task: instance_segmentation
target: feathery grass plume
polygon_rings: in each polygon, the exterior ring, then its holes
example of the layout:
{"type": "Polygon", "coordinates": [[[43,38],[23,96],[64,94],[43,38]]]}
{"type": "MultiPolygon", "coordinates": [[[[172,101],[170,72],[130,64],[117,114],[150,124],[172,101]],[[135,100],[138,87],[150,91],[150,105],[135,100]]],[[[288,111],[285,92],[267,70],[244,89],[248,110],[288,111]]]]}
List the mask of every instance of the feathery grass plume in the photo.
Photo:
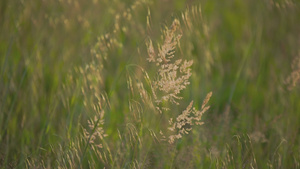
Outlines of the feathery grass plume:
{"type": "Polygon", "coordinates": [[[300,83],[300,51],[298,55],[295,59],[294,59],[291,65],[292,69],[292,72],[291,73],[287,78],[285,82],[287,85],[288,90],[292,90],[297,85],[300,83]]]}
{"type": "Polygon", "coordinates": [[[96,164],[100,162],[95,162],[100,160],[103,165],[109,166],[113,160],[113,157],[110,148],[105,139],[108,135],[106,133],[104,129],[104,122],[105,124],[104,117],[104,110],[101,110],[100,113],[96,114],[93,119],[88,120],[88,128],[82,128],[83,130],[83,137],[85,141],[85,148],[83,151],[80,161],[84,158],[86,152],[88,147],[90,147],[89,151],[93,153],[96,156],[93,156],[93,160],[89,160],[89,164],[91,162],[96,164]]]}
{"type": "MultiPolygon", "coordinates": [[[[174,104],[179,105],[179,100],[183,98],[179,95],[182,90],[186,88],[186,86],[190,84],[189,79],[192,74],[191,71],[191,67],[193,63],[193,60],[189,60],[175,59],[175,48],[179,43],[182,33],[179,20],[175,19],[172,24],[170,29],[166,28],[164,32],[164,42],[162,45],[158,45],[158,53],[156,54],[155,50],[152,43],[151,38],[146,44],[148,51],[148,56],[147,61],[151,62],[155,64],[158,70],[157,77],[152,84],[153,94],[158,110],[169,110],[169,107],[160,107],[160,103],[165,102],[169,102],[174,104]]],[[[207,95],[201,107],[201,110],[199,111],[193,106],[193,102],[192,100],[185,110],[177,117],[174,122],[172,117],[169,121],[170,126],[168,129],[172,132],[167,136],[161,131],[162,140],[167,140],[171,145],[176,139],[180,139],[184,134],[188,134],[192,129],[192,125],[202,125],[201,118],[204,112],[206,112],[209,108],[209,106],[206,106],[208,102],[212,95],[212,92],[207,94],[207,95]]]]}
{"type": "Polygon", "coordinates": [[[201,109],[200,111],[193,107],[193,101],[190,102],[190,103],[184,111],[177,117],[175,122],[174,123],[172,117],[169,121],[169,123],[171,127],[169,127],[169,130],[173,132],[174,134],[169,136],[168,142],[171,144],[177,139],[179,139],[185,134],[190,134],[188,133],[192,130],[192,126],[195,125],[201,125],[205,123],[203,122],[201,122],[202,115],[211,107],[206,105],[210,99],[212,95],[212,92],[209,92],[206,97],[202,104],[201,109]]]}
{"type": "Polygon", "coordinates": [[[95,114],[94,119],[90,119],[88,122],[88,126],[91,131],[92,132],[90,132],[85,129],[83,129],[84,131],[84,137],[89,140],[89,143],[94,145],[100,148],[104,148],[103,147],[102,143],[96,143],[97,138],[98,139],[100,140],[105,139],[103,138],[107,136],[107,133],[106,135],[103,128],[104,122],[104,118],[103,120],[104,115],[104,111],[102,110],[99,115],[96,115],[95,114]]]}
{"type": "Polygon", "coordinates": [[[82,87],[82,92],[84,96],[84,102],[85,110],[91,112],[93,117],[87,120],[88,125],[86,128],[82,126],[83,133],[83,137],[85,141],[85,150],[83,150],[82,156],[80,160],[81,161],[87,151],[87,147],[90,147],[90,150],[97,156],[96,160],[100,160],[103,164],[107,165],[111,162],[112,158],[109,146],[106,143],[104,138],[108,136],[107,135],[104,129],[105,120],[104,119],[105,114],[105,110],[109,109],[110,105],[108,97],[106,94],[100,93],[100,89],[101,85],[96,79],[101,75],[96,76],[90,80],[91,71],[84,80],[84,82],[87,86],[82,87]]]}
{"type": "Polygon", "coordinates": [[[95,165],[100,162],[94,162],[100,160],[102,164],[107,165],[111,162],[112,158],[109,146],[106,145],[105,138],[107,135],[104,129],[105,119],[104,121],[105,111],[110,108],[109,100],[107,94],[103,92],[104,88],[103,65],[102,66],[103,56],[96,55],[98,53],[93,53],[95,57],[91,62],[84,67],[79,68],[79,72],[82,77],[82,85],[81,90],[83,98],[84,110],[88,113],[91,118],[87,120],[87,127],[82,126],[82,138],[84,143],[82,152],[80,155],[79,164],[82,165],[83,159],[91,153],[93,153],[95,159],[88,161],[89,165],[95,165]]]}
{"type": "Polygon", "coordinates": [[[186,60],[178,59],[174,61],[175,48],[179,43],[181,36],[180,24],[179,20],[175,19],[172,24],[170,29],[166,28],[164,32],[164,42],[162,45],[158,45],[158,53],[156,54],[151,39],[146,43],[148,51],[148,56],[147,60],[156,64],[158,71],[158,76],[156,80],[154,80],[153,85],[155,102],[159,105],[161,102],[165,101],[173,103],[179,105],[178,99],[179,101],[183,97],[178,96],[182,90],[186,88],[186,86],[190,84],[189,79],[191,75],[191,67],[193,63],[193,60],[188,61],[186,60]],[[160,97],[155,93],[162,92],[160,97]]]}

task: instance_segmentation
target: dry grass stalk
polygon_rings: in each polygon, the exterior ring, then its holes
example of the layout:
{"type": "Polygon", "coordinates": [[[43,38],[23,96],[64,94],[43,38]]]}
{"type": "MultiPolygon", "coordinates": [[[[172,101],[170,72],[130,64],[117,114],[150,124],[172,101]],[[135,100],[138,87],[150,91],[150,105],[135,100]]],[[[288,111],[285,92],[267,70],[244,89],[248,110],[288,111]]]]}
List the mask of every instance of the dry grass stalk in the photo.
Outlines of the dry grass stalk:
{"type": "MultiPolygon", "coordinates": [[[[182,90],[186,88],[186,86],[190,84],[189,79],[192,74],[191,71],[191,67],[193,63],[193,60],[189,60],[175,59],[175,48],[179,43],[182,33],[179,20],[175,19],[171,25],[170,29],[166,28],[164,32],[164,43],[161,45],[158,44],[158,51],[157,55],[152,42],[150,39],[147,43],[148,55],[147,61],[151,62],[155,64],[158,70],[157,77],[152,84],[153,94],[158,109],[162,112],[162,110],[169,110],[169,108],[164,107],[160,107],[160,103],[165,102],[169,102],[174,104],[179,105],[178,100],[183,99],[179,95],[182,90]]],[[[177,117],[174,122],[172,117],[169,121],[170,126],[168,129],[173,133],[167,136],[160,130],[160,135],[162,136],[162,140],[167,140],[171,145],[176,139],[180,139],[184,134],[188,134],[192,129],[192,125],[202,125],[201,118],[204,112],[206,112],[209,108],[207,104],[212,94],[210,91],[207,95],[201,107],[201,110],[199,111],[193,106],[193,102],[192,100],[185,110],[177,117]]]]}
{"type": "Polygon", "coordinates": [[[206,105],[210,99],[212,95],[212,92],[209,93],[208,93],[201,107],[201,109],[200,111],[193,107],[193,101],[190,102],[190,103],[184,111],[177,117],[175,122],[174,123],[172,117],[169,121],[169,123],[171,127],[169,127],[169,130],[175,133],[174,135],[170,135],[168,141],[171,145],[176,139],[180,139],[184,134],[190,134],[188,133],[192,130],[192,126],[195,125],[201,125],[205,123],[201,122],[202,115],[211,107],[206,105]]]}

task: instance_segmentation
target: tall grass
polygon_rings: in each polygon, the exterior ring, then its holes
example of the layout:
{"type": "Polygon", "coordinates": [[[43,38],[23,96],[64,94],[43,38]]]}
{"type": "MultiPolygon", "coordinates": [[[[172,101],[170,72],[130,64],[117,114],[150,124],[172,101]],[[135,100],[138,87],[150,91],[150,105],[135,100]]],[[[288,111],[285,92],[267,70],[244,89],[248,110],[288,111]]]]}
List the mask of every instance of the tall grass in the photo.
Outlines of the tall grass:
{"type": "Polygon", "coordinates": [[[299,2],[291,0],[267,0],[256,2],[231,0],[224,2],[214,1],[157,1],[139,0],[133,1],[81,0],[67,1],[57,0],[29,2],[4,0],[0,2],[0,162],[1,168],[250,168],[300,168],[299,127],[300,109],[299,94],[299,16],[299,2]]]}

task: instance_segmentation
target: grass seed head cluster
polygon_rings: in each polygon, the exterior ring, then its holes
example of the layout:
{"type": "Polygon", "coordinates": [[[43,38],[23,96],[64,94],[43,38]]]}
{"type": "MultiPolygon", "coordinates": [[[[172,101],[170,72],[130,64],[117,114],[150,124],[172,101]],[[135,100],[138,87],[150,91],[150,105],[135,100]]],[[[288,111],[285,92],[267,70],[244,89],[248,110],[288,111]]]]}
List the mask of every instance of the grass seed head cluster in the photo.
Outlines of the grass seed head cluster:
{"type": "MultiPolygon", "coordinates": [[[[155,51],[152,41],[150,40],[146,43],[148,51],[148,56],[147,60],[152,63],[156,65],[157,72],[157,76],[152,84],[153,96],[157,105],[157,109],[161,112],[164,110],[169,110],[169,108],[161,106],[163,102],[170,102],[171,104],[180,105],[179,100],[184,99],[180,96],[180,92],[186,88],[190,84],[189,79],[192,75],[191,71],[191,67],[193,63],[193,60],[184,60],[181,58],[175,57],[175,52],[176,46],[179,46],[179,42],[182,35],[182,32],[179,20],[175,19],[172,24],[170,28],[166,28],[165,27],[163,45],[158,44],[158,52],[155,51]]],[[[177,117],[174,122],[172,117],[169,121],[170,128],[168,128],[173,134],[168,135],[168,141],[171,145],[176,139],[180,139],[184,134],[188,134],[192,129],[191,126],[195,124],[198,125],[204,124],[201,121],[202,114],[209,109],[209,106],[206,106],[212,94],[211,91],[206,97],[201,107],[201,110],[199,111],[193,106],[193,102],[192,100],[185,110],[177,117]]],[[[166,138],[161,130],[160,134],[161,133],[164,139],[166,138]]]]}

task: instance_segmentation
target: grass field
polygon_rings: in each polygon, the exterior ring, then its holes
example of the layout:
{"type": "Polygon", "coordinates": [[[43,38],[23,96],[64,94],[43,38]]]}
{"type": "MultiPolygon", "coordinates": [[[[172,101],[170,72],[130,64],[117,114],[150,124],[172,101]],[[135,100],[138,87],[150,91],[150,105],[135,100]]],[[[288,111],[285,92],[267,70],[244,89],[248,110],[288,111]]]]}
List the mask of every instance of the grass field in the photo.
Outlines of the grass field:
{"type": "Polygon", "coordinates": [[[50,0],[44,1],[0,0],[0,168],[205,168],[268,168],[273,169],[300,168],[300,3],[296,0],[229,0],[225,1],[209,0],[134,0],[50,0]]]}

